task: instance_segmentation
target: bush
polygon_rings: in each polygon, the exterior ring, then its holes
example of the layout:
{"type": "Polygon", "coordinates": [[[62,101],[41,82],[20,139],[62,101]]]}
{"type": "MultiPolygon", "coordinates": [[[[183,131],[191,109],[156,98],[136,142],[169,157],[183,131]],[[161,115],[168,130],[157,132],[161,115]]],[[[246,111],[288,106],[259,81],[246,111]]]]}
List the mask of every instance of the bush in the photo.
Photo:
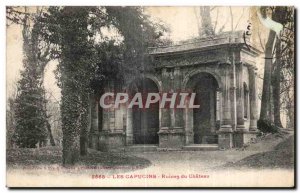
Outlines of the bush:
{"type": "Polygon", "coordinates": [[[278,133],[280,128],[275,125],[272,121],[265,119],[259,119],[257,123],[258,128],[261,132],[266,133],[278,133]]]}

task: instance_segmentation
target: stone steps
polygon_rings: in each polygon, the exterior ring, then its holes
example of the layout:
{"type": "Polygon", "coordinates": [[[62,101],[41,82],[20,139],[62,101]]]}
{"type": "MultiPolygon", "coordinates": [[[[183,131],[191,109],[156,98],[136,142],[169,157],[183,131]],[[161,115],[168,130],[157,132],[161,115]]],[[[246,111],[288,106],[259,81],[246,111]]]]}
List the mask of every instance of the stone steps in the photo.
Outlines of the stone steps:
{"type": "Polygon", "coordinates": [[[219,150],[218,145],[219,144],[193,144],[185,146],[183,148],[184,151],[215,151],[219,150]]]}
{"type": "MultiPolygon", "coordinates": [[[[183,147],[179,149],[174,149],[175,151],[215,151],[219,150],[218,145],[219,144],[192,144],[183,147]]],[[[131,145],[133,146],[128,146],[125,148],[125,152],[146,152],[161,151],[166,149],[166,151],[169,150],[167,151],[173,150],[173,149],[161,148],[160,148],[156,145],[131,145]]]]}
{"type": "Polygon", "coordinates": [[[131,145],[133,146],[128,146],[125,148],[125,152],[146,152],[157,151],[158,146],[154,145],[131,145]]]}

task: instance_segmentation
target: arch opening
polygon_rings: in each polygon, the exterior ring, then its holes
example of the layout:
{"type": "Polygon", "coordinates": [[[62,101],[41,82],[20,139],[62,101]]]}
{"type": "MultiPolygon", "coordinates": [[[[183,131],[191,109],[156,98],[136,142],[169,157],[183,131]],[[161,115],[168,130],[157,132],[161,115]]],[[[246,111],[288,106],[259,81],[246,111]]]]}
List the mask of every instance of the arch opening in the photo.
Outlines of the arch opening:
{"type": "MultiPolygon", "coordinates": [[[[133,144],[158,144],[159,140],[158,134],[159,128],[159,102],[151,104],[149,108],[138,108],[137,106],[133,106],[132,111],[132,120],[133,140],[133,144]]],[[[149,78],[142,78],[136,80],[130,85],[129,90],[129,96],[131,97],[138,93],[142,93],[143,98],[149,93],[159,93],[158,87],[154,81],[149,78]]]]}
{"type": "Polygon", "coordinates": [[[194,133],[193,140],[194,144],[214,144],[218,143],[218,137],[216,132],[219,128],[220,124],[220,118],[221,106],[220,102],[221,94],[219,91],[219,87],[218,83],[216,79],[212,74],[205,72],[200,72],[200,73],[193,75],[189,80],[187,84],[187,89],[191,92],[196,93],[194,104],[196,105],[200,105],[200,108],[192,109],[193,113],[191,114],[191,118],[193,130],[193,135],[194,133]]]}

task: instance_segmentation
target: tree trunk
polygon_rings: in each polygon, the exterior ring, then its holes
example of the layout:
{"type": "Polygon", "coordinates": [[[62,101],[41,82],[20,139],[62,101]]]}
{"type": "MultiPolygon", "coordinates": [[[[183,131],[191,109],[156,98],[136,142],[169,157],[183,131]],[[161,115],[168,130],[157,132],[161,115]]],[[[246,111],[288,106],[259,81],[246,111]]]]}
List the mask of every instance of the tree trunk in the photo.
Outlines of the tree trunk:
{"type": "Polygon", "coordinates": [[[74,82],[69,81],[68,77],[72,76],[68,73],[64,71],[62,73],[62,77],[67,77],[63,81],[62,95],[61,102],[62,100],[61,109],[62,124],[63,138],[63,166],[67,166],[75,164],[79,158],[80,152],[80,102],[79,97],[75,94],[77,89],[74,82]]]}
{"type": "MultiPolygon", "coordinates": [[[[268,109],[269,107],[268,115],[269,119],[273,124],[274,122],[274,107],[273,103],[274,105],[273,100],[273,87],[272,84],[273,86],[272,80],[271,81],[271,84],[269,90],[271,91],[269,91],[270,93],[269,98],[270,96],[269,100],[269,104],[268,109]]],[[[274,73],[271,73],[271,78],[272,79],[272,75],[274,73]]]]}
{"type": "Polygon", "coordinates": [[[62,119],[63,141],[63,165],[66,166],[75,164],[79,158],[81,153],[81,145],[86,143],[85,140],[81,140],[82,129],[86,128],[81,126],[85,123],[87,111],[85,103],[88,102],[87,92],[88,84],[87,85],[89,75],[88,74],[89,65],[87,63],[90,59],[88,41],[88,20],[89,12],[87,7],[64,7],[62,14],[63,19],[61,24],[62,32],[61,53],[62,53],[60,66],[61,74],[61,79],[60,77],[62,87],[61,91],[62,95],[61,102],[62,100],[61,111],[62,119]]]}
{"type": "Polygon", "coordinates": [[[201,28],[199,33],[200,37],[214,36],[214,32],[211,20],[210,7],[208,6],[201,6],[200,9],[201,24],[201,28]]]}
{"type": "Polygon", "coordinates": [[[52,134],[51,126],[48,122],[47,124],[47,129],[49,134],[50,142],[51,146],[55,146],[55,142],[52,134]]]}
{"type": "Polygon", "coordinates": [[[273,92],[273,98],[274,116],[274,124],[277,126],[282,128],[282,125],[280,115],[281,108],[280,107],[280,90],[281,66],[281,43],[280,39],[277,39],[276,46],[276,60],[273,73],[273,86],[272,84],[273,92]]]}
{"type": "Polygon", "coordinates": [[[80,147],[79,140],[79,134],[78,136],[76,135],[71,137],[66,138],[66,135],[64,135],[63,138],[63,166],[69,166],[73,165],[78,161],[79,155],[79,145],[80,147]]]}
{"type": "MultiPolygon", "coordinates": [[[[260,119],[268,119],[268,113],[270,117],[270,113],[273,119],[274,118],[272,115],[272,110],[274,113],[279,113],[279,117],[277,114],[277,121],[280,120],[280,109],[278,106],[278,103],[280,103],[280,77],[281,76],[275,77],[279,79],[274,81],[276,82],[272,85],[272,73],[273,67],[272,69],[273,53],[273,47],[276,35],[276,33],[272,30],[270,30],[268,40],[266,44],[265,51],[265,64],[264,73],[263,88],[261,106],[260,119]],[[278,108],[279,108],[279,110],[275,110],[274,108],[278,108]],[[271,89],[271,84],[273,87],[272,91],[271,89]],[[271,97],[271,92],[273,92],[273,94],[271,97]],[[273,102],[269,101],[271,98],[273,102]],[[277,82],[275,81],[279,81],[279,83],[277,82]],[[275,89],[279,89],[279,91],[277,90],[275,89]],[[276,103],[276,107],[275,107],[275,103],[276,103]],[[275,100],[274,98],[275,95],[275,100]],[[273,109],[272,106],[274,107],[273,109]]],[[[283,24],[288,21],[284,20],[286,19],[287,10],[286,7],[281,6],[283,7],[277,6],[275,10],[272,15],[272,19],[277,22],[283,24]]],[[[281,57],[281,53],[277,52],[279,53],[276,53],[276,57],[281,57]]],[[[280,74],[280,70],[281,69],[274,69],[279,71],[279,72],[275,72],[275,76],[277,76],[276,73],[280,74]]]]}
{"type": "Polygon", "coordinates": [[[269,118],[270,106],[270,96],[271,76],[272,68],[273,46],[276,34],[274,31],[270,30],[268,40],[266,44],[265,53],[265,62],[264,73],[263,86],[262,97],[261,106],[260,119],[267,119],[269,118]]]}
{"type": "Polygon", "coordinates": [[[83,156],[87,155],[88,141],[88,134],[89,116],[89,100],[87,92],[89,91],[87,91],[83,93],[82,98],[82,103],[83,113],[81,116],[81,123],[80,140],[80,155],[83,156]]]}
{"type": "Polygon", "coordinates": [[[295,124],[294,117],[294,100],[289,97],[289,100],[290,102],[287,108],[287,113],[288,119],[287,124],[287,128],[292,129],[294,129],[294,122],[295,124]]]}

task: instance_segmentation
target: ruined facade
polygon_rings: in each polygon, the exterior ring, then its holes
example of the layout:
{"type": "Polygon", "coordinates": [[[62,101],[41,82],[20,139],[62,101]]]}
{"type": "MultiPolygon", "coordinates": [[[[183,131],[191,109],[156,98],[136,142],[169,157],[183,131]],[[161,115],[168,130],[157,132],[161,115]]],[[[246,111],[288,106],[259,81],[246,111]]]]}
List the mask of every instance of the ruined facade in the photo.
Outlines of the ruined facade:
{"type": "Polygon", "coordinates": [[[196,93],[195,103],[200,104],[201,108],[197,109],[160,109],[158,104],[154,104],[149,110],[129,109],[124,106],[112,111],[105,111],[101,109],[97,100],[91,99],[91,125],[89,133],[89,147],[100,151],[127,150],[137,147],[148,148],[152,150],[177,149],[191,150],[214,149],[226,149],[234,147],[241,147],[257,134],[257,120],[258,114],[257,109],[256,72],[256,58],[259,54],[259,51],[244,41],[243,33],[222,34],[213,38],[199,39],[189,43],[166,47],[149,48],[149,53],[155,65],[155,71],[146,73],[142,79],[127,80],[128,84],[125,89],[128,93],[141,92],[170,92],[187,91],[196,93]]]}

